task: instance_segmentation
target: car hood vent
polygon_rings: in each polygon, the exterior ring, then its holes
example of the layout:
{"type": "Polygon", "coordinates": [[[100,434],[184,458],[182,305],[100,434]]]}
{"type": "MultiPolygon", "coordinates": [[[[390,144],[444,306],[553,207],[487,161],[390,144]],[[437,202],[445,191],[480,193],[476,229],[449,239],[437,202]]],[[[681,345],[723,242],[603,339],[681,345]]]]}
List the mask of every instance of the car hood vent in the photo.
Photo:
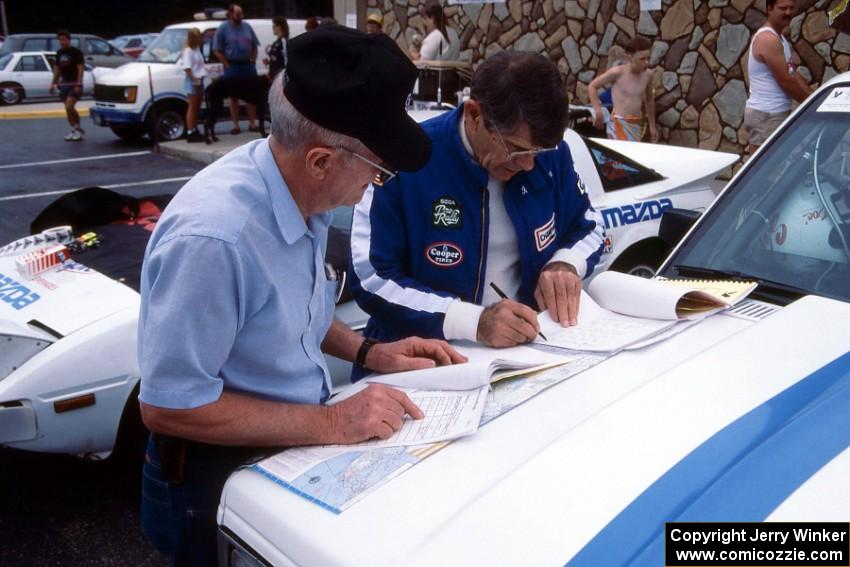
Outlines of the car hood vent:
{"type": "Polygon", "coordinates": [[[769,303],[750,299],[746,299],[733,307],[724,313],[725,314],[748,320],[755,321],[763,320],[781,308],[777,306],[769,303]]]}

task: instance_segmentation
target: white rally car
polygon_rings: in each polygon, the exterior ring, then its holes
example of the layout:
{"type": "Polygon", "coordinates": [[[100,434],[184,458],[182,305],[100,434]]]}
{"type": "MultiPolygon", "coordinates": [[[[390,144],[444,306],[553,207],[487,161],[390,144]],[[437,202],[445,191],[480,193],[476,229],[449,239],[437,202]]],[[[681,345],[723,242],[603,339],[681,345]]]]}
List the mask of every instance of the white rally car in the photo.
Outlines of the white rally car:
{"type": "MultiPolygon", "coordinates": [[[[139,374],[136,358],[136,324],[139,300],[137,292],[86,266],[88,255],[72,256],[75,261],[30,280],[20,275],[15,267],[16,254],[32,250],[32,246],[0,254],[0,445],[35,451],[70,453],[94,459],[108,457],[121,433],[136,434],[138,421],[136,396],[139,374]],[[27,303],[21,297],[37,298],[27,303]]],[[[661,214],[671,206],[703,212],[714,197],[711,186],[717,173],[734,162],[737,156],[718,152],[586,139],[568,129],[565,135],[579,173],[594,204],[604,217],[609,240],[597,271],[612,268],[647,276],[657,267],[668,248],[657,236],[661,214]]],[[[366,316],[351,300],[338,306],[337,317],[357,330],[365,326],[366,316]]],[[[333,265],[344,270],[348,255],[347,240],[332,238],[329,252],[336,255],[333,265]]],[[[330,371],[336,385],[347,383],[351,364],[329,357],[330,371]]],[[[351,208],[336,209],[334,224],[346,234],[351,224],[351,208]]],[[[412,111],[417,121],[436,115],[436,111],[412,111]]],[[[107,238],[104,247],[116,240],[107,238]]]]}
{"type": "MultiPolygon", "coordinates": [[[[710,279],[743,278],[759,283],[751,295],[732,309],[707,318],[664,341],[605,357],[484,424],[476,433],[438,449],[360,451],[329,457],[318,465],[276,472],[277,483],[254,467],[236,471],[225,485],[218,512],[220,565],[409,565],[665,565],[664,522],[847,521],[850,515],[850,158],[850,72],[837,76],[804,103],[741,170],[660,267],[660,275],[671,278],[710,279]]],[[[674,240],[672,221],[684,217],[676,211],[666,214],[662,233],[674,240]]],[[[492,394],[496,403],[502,390],[499,384],[492,394]]]]}

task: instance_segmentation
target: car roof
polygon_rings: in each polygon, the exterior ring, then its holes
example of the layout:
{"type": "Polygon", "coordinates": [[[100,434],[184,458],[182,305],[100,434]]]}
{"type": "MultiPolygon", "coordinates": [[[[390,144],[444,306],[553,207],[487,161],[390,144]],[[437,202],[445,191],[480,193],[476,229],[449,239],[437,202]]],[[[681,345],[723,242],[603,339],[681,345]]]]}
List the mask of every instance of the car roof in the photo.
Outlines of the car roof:
{"type": "MultiPolygon", "coordinates": [[[[212,28],[217,28],[223,23],[229,21],[225,19],[217,19],[213,20],[200,20],[169,25],[164,29],[189,29],[196,27],[202,31],[212,28]]],[[[243,21],[249,24],[253,24],[266,23],[272,21],[269,19],[260,18],[258,19],[244,19],[243,21]]]]}

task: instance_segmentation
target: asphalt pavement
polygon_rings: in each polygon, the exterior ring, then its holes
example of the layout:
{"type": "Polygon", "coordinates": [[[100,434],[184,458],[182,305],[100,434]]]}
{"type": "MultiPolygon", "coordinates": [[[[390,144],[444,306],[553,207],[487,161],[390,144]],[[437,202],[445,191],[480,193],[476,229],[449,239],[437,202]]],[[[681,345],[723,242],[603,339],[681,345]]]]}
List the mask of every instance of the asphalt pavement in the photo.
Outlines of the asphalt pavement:
{"type": "MultiPolygon", "coordinates": [[[[0,449],[0,565],[104,565],[163,566],[170,563],[148,544],[139,526],[140,458],[118,461],[86,462],[70,456],[28,453],[9,449],[0,449]]],[[[119,140],[108,129],[95,126],[88,117],[81,121],[86,134],[83,142],[66,142],[62,139],[69,129],[60,103],[0,106],[0,244],[28,235],[29,224],[42,209],[60,195],[78,188],[97,186],[136,196],[175,193],[204,163],[175,158],[156,152],[150,142],[130,143],[119,140]],[[12,112],[18,113],[14,120],[7,117],[12,112]]]]}

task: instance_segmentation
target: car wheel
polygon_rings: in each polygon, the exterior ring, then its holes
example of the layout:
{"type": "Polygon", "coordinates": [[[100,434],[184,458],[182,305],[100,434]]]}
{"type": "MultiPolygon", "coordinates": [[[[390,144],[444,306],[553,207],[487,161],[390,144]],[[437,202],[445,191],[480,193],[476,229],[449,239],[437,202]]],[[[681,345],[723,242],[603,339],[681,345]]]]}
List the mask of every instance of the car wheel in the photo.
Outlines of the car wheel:
{"type": "Polygon", "coordinates": [[[5,83],[0,86],[0,100],[3,104],[10,105],[14,105],[20,103],[24,97],[24,91],[21,85],[14,83],[5,83]]]}
{"type": "Polygon", "coordinates": [[[143,128],[133,126],[127,127],[111,126],[110,128],[115,135],[121,139],[127,141],[139,141],[144,136],[145,132],[143,128]]]}
{"type": "Polygon", "coordinates": [[[116,436],[115,444],[110,458],[114,461],[124,461],[138,463],[143,461],[147,443],[149,432],[142,422],[138,398],[139,390],[138,383],[125,404],[116,436]]]}
{"type": "Polygon", "coordinates": [[[171,103],[166,105],[156,105],[148,118],[148,134],[155,141],[171,141],[179,139],[184,135],[185,129],[185,114],[186,110],[185,105],[180,105],[175,103],[171,103]]]}
{"type": "Polygon", "coordinates": [[[644,278],[652,278],[668,253],[670,249],[666,244],[659,240],[655,239],[640,242],[634,245],[623,253],[615,260],[610,269],[616,271],[644,278]]]}

